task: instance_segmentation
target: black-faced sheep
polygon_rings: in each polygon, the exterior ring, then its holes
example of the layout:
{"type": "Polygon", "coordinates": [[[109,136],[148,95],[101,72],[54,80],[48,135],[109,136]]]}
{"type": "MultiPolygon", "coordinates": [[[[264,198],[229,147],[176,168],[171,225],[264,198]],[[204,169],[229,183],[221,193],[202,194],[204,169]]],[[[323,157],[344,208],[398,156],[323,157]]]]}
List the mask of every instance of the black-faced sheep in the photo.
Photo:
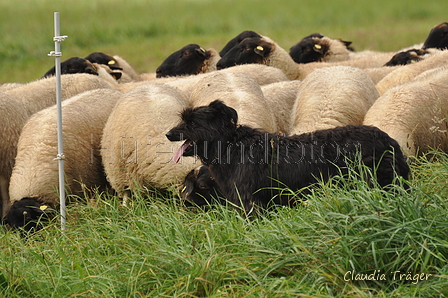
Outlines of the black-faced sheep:
{"type": "Polygon", "coordinates": [[[385,66],[390,66],[405,65],[418,62],[422,60],[422,56],[429,54],[429,51],[421,49],[411,49],[409,50],[403,51],[398,53],[393,56],[391,60],[386,63],[385,66]]]}
{"type": "Polygon", "coordinates": [[[393,87],[407,82],[413,79],[420,74],[428,70],[446,65],[448,64],[448,51],[436,51],[423,60],[417,63],[409,64],[401,67],[391,72],[382,79],[376,84],[378,90],[381,95],[387,90],[393,87]]]}
{"type": "MultiPolygon", "coordinates": [[[[7,208],[6,206],[9,202],[9,194],[8,187],[14,162],[16,155],[17,145],[22,128],[30,116],[39,111],[48,107],[56,104],[56,77],[51,77],[38,80],[9,89],[0,97],[0,112],[4,121],[3,129],[0,132],[0,136],[3,145],[0,148],[0,159],[1,163],[0,172],[0,188],[3,216],[7,208]]],[[[98,77],[86,74],[73,74],[61,76],[62,94],[62,101],[84,91],[101,88],[110,88],[107,84],[98,77]]]]}
{"type": "Polygon", "coordinates": [[[111,56],[101,52],[93,52],[84,58],[92,63],[96,63],[106,65],[112,70],[116,69],[118,70],[122,70],[117,60],[111,56]]]}
{"type": "Polygon", "coordinates": [[[189,44],[168,56],[156,70],[156,78],[171,76],[192,75],[209,72],[215,70],[216,70],[216,64],[220,57],[216,50],[212,49],[206,50],[196,44],[189,44]]]}
{"type": "Polygon", "coordinates": [[[448,49],[448,22],[444,22],[442,23],[437,25],[432,28],[429,34],[422,47],[422,49],[434,48],[442,50],[448,49]]]}
{"type": "MultiPolygon", "coordinates": [[[[98,75],[96,69],[91,62],[83,58],[79,57],[71,57],[61,63],[61,75],[68,74],[85,73],[94,75],[98,75]]],[[[53,67],[45,73],[41,78],[47,78],[55,75],[55,67],[53,67]]]]}
{"type": "Polygon", "coordinates": [[[344,61],[350,59],[351,50],[347,47],[352,43],[338,39],[332,39],[319,34],[313,34],[304,38],[290,48],[289,53],[290,55],[296,63],[325,62],[331,62],[344,61]]]}
{"type": "Polygon", "coordinates": [[[224,56],[229,50],[246,38],[251,37],[257,37],[261,38],[262,36],[255,32],[250,30],[245,30],[229,41],[226,44],[219,53],[220,57],[224,56]]]}
{"type": "Polygon", "coordinates": [[[369,110],[366,115],[363,124],[375,126],[386,132],[399,143],[405,154],[409,156],[417,156],[430,150],[430,148],[448,151],[448,68],[446,66],[441,68],[437,68],[428,71],[420,75],[407,83],[395,87],[388,90],[380,97],[376,101],[369,110]]]}
{"type": "Polygon", "coordinates": [[[325,68],[317,69],[303,80],[299,88],[297,99],[292,110],[291,127],[289,131],[292,134],[298,134],[305,133],[347,125],[361,125],[368,110],[379,96],[379,94],[370,78],[360,69],[352,67],[342,66],[335,66],[325,68]]]}
{"type": "MultiPolygon", "coordinates": [[[[120,91],[109,89],[98,89],[85,92],[68,99],[62,103],[62,120],[64,143],[66,194],[82,196],[84,191],[96,187],[104,189],[107,185],[100,156],[100,144],[103,128],[109,115],[116,103],[123,96],[120,91]]],[[[58,153],[57,126],[57,113],[55,105],[34,114],[26,123],[22,130],[18,144],[17,155],[10,183],[10,205],[22,205],[21,200],[25,198],[27,200],[32,199],[38,202],[32,207],[44,205],[54,208],[59,205],[59,198],[57,191],[59,183],[58,178],[58,164],[55,159],[58,153]]],[[[23,220],[23,214],[19,214],[18,221],[23,220]]]]}
{"type": "Polygon", "coordinates": [[[9,206],[9,183],[17,151],[17,144],[21,130],[28,117],[27,111],[23,105],[19,104],[17,99],[4,93],[0,93],[0,118],[3,122],[2,128],[0,130],[0,137],[2,145],[0,149],[0,219],[6,215],[6,211],[9,206]]]}
{"type": "Polygon", "coordinates": [[[240,64],[258,63],[276,67],[284,71],[285,75],[291,80],[296,79],[302,80],[317,68],[339,65],[351,66],[364,69],[382,66],[391,59],[394,53],[383,53],[367,57],[338,62],[315,62],[303,64],[296,63],[287,52],[273,41],[267,37],[260,38],[246,38],[239,44],[235,46],[217,62],[217,69],[220,69],[240,64]]]}

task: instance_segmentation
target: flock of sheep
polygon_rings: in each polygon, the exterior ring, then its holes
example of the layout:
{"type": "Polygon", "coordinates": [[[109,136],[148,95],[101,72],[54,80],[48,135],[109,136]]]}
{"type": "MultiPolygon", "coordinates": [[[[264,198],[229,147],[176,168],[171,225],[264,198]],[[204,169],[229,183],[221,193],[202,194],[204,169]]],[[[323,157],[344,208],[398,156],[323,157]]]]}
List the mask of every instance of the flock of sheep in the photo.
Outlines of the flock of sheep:
{"type": "MultiPolygon", "coordinates": [[[[237,110],[240,123],[274,132],[297,134],[346,125],[370,125],[378,127],[397,140],[407,157],[416,156],[434,148],[448,152],[448,23],[441,23],[433,28],[424,43],[392,52],[354,51],[349,47],[350,43],[316,34],[305,37],[289,53],[271,39],[251,31],[245,31],[230,41],[219,54],[215,49],[205,50],[197,45],[189,45],[168,57],[154,73],[139,74],[121,57],[95,53],[78,61],[78,67],[62,67],[63,126],[66,186],[68,194],[81,195],[87,189],[112,187],[122,198],[130,198],[133,191],[145,186],[161,188],[181,185],[187,174],[199,166],[201,161],[193,157],[183,157],[178,164],[171,161],[180,144],[169,142],[165,136],[166,132],[178,123],[181,111],[187,107],[203,106],[217,99],[237,110]]],[[[0,213],[3,219],[15,203],[25,198],[36,200],[39,204],[55,208],[58,204],[58,184],[57,147],[55,93],[55,80],[50,71],[40,79],[26,84],[11,83],[0,85],[0,110],[4,124],[0,131],[2,142],[0,149],[0,213]]],[[[27,215],[25,211],[20,218],[26,222],[27,215]]]]}

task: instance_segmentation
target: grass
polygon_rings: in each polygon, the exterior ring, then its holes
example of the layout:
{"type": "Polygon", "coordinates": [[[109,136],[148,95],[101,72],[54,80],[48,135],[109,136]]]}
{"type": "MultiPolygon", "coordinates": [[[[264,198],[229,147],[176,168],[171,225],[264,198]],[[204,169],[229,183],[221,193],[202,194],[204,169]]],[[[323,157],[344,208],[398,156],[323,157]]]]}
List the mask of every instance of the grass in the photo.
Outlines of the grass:
{"type": "MultiPolygon", "coordinates": [[[[207,212],[179,204],[176,193],[169,195],[145,189],[135,196],[129,207],[122,207],[119,198],[103,192],[69,206],[67,230],[62,234],[57,219],[37,233],[25,235],[0,227],[0,297],[329,297],[448,297],[448,158],[446,154],[437,153],[417,159],[412,166],[411,188],[406,192],[399,187],[390,193],[368,188],[364,180],[331,181],[310,194],[306,203],[295,208],[277,208],[250,222],[232,208],[216,205],[207,212]],[[431,274],[427,280],[411,280],[421,274],[431,274]],[[375,280],[356,280],[372,273],[375,280]]],[[[0,0],[1,35],[0,52],[0,82],[26,82],[37,79],[53,65],[53,60],[46,55],[53,49],[53,12],[58,11],[61,17],[61,34],[70,36],[62,45],[63,57],[84,56],[96,50],[124,57],[139,72],[152,72],[172,52],[189,43],[220,49],[229,40],[243,30],[254,30],[275,40],[286,49],[308,34],[316,32],[353,41],[356,50],[370,49],[388,51],[423,42],[432,26],[445,21],[448,2],[439,0],[425,3],[416,0],[340,1],[330,2],[281,0],[272,2],[221,0],[150,0],[92,0],[86,1],[28,0],[14,1],[0,0]]]]}
{"type": "Polygon", "coordinates": [[[336,178],[310,193],[305,203],[295,208],[277,208],[252,221],[243,217],[234,208],[215,206],[206,212],[196,208],[188,208],[179,203],[176,193],[166,195],[154,190],[144,189],[135,196],[128,207],[123,207],[118,198],[108,194],[98,194],[84,203],[74,203],[68,207],[68,229],[62,233],[56,220],[41,231],[23,237],[19,233],[5,230],[0,235],[0,296],[9,297],[329,297],[446,297],[448,293],[448,155],[438,153],[434,156],[424,156],[413,163],[409,190],[404,190],[400,185],[388,192],[376,188],[371,189],[366,182],[354,176],[342,182],[336,178]],[[374,280],[358,280],[360,275],[368,276],[374,273],[374,280]]]}
{"type": "Polygon", "coordinates": [[[26,82],[37,79],[55,64],[47,55],[54,47],[53,12],[60,12],[61,34],[70,36],[62,44],[63,60],[73,56],[84,57],[96,50],[123,57],[139,72],[153,72],[169,54],[190,43],[196,43],[206,48],[213,47],[219,50],[229,40],[244,30],[253,30],[270,37],[287,49],[309,33],[320,32],[328,36],[352,41],[356,50],[368,49],[390,51],[423,42],[433,26],[446,21],[447,1],[439,0],[422,3],[416,0],[403,0],[391,1],[343,0],[323,4],[312,0],[282,0],[271,2],[224,0],[126,0],[82,0],[74,2],[65,0],[26,0],[16,1],[0,0],[1,35],[0,52],[0,83],[13,82],[26,82]]]}

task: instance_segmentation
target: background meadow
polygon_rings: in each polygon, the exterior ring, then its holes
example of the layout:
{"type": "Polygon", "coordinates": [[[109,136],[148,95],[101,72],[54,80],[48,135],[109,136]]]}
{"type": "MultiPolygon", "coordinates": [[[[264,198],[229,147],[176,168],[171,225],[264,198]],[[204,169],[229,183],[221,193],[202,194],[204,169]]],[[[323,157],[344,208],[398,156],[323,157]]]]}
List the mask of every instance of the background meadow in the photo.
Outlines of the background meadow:
{"type": "MultiPolygon", "coordinates": [[[[353,176],[352,182],[331,181],[309,195],[303,206],[273,210],[250,222],[233,208],[215,206],[206,212],[196,208],[188,208],[179,203],[177,192],[164,193],[151,189],[142,189],[127,208],[122,207],[119,198],[107,193],[88,194],[68,207],[67,232],[61,233],[58,219],[48,224],[46,228],[34,234],[23,234],[0,227],[0,297],[339,297],[448,297],[448,155],[437,153],[413,161],[410,189],[405,192],[400,186],[391,193],[368,188],[365,182],[353,176]],[[373,280],[356,280],[356,274],[369,274],[378,273],[373,280]],[[431,274],[427,280],[415,280],[421,274],[431,274]]],[[[0,83],[15,82],[24,83],[37,79],[55,64],[47,54],[54,49],[53,12],[60,12],[61,34],[70,36],[62,44],[63,60],[73,56],[85,57],[94,50],[122,56],[139,72],[153,72],[169,54],[190,43],[220,50],[225,43],[243,30],[252,30],[270,37],[287,50],[304,36],[317,32],[332,37],[352,41],[355,50],[392,51],[423,42],[433,25],[447,21],[448,1],[385,0],[369,1],[363,0],[313,1],[309,0],[245,1],[223,0],[76,0],[0,0],[0,83]]]]}

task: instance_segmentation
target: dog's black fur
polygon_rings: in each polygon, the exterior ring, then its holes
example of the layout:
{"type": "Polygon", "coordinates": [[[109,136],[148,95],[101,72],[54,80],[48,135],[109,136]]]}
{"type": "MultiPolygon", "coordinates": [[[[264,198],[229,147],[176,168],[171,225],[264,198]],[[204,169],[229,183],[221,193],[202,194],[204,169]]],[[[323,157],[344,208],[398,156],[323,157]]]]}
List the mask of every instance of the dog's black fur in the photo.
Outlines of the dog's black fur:
{"type": "Polygon", "coordinates": [[[279,188],[283,189],[287,187],[294,191],[299,190],[321,180],[326,181],[332,176],[345,174],[349,163],[358,157],[365,166],[375,170],[377,183],[384,187],[394,182],[396,175],[408,178],[409,168],[397,142],[377,128],[368,126],[347,126],[313,132],[299,135],[287,136],[269,133],[243,125],[237,125],[238,116],[234,109],[225,105],[222,101],[216,100],[208,105],[184,110],[181,115],[181,122],[165,135],[171,141],[185,141],[181,153],[185,156],[197,155],[209,169],[213,178],[226,199],[235,204],[244,208],[247,213],[256,205],[265,207],[272,203],[289,206],[288,197],[281,196],[279,188]]]}
{"type": "Polygon", "coordinates": [[[223,204],[225,203],[222,198],[223,196],[220,191],[218,186],[211,175],[210,171],[207,166],[202,165],[192,170],[186,175],[183,185],[181,196],[184,201],[194,205],[202,207],[207,206],[211,204],[223,204]]]}

